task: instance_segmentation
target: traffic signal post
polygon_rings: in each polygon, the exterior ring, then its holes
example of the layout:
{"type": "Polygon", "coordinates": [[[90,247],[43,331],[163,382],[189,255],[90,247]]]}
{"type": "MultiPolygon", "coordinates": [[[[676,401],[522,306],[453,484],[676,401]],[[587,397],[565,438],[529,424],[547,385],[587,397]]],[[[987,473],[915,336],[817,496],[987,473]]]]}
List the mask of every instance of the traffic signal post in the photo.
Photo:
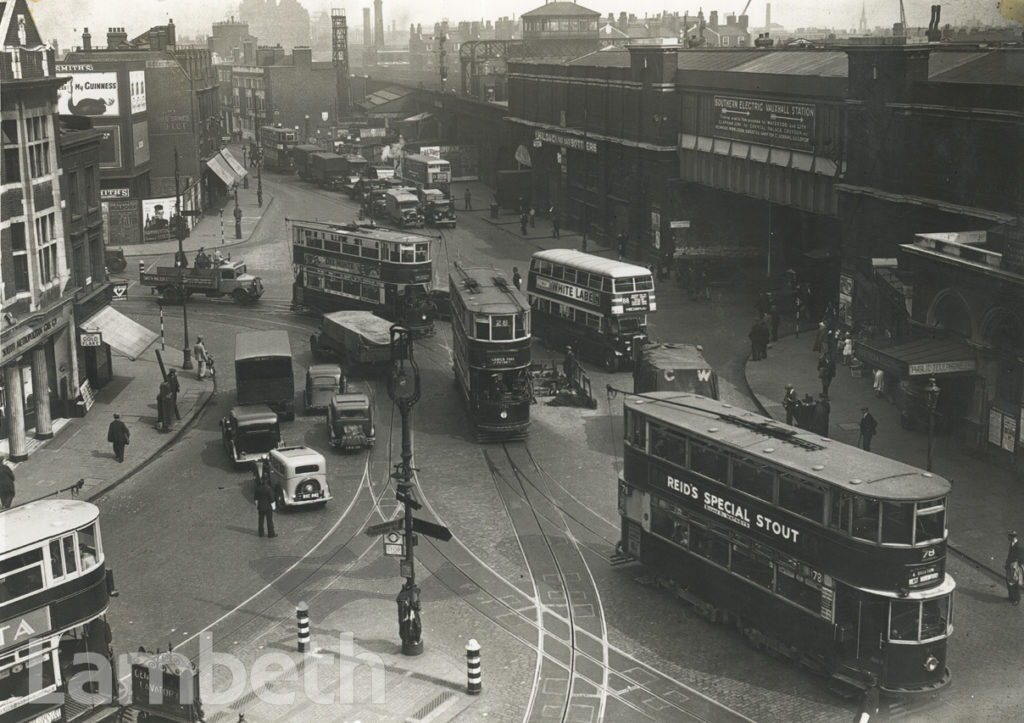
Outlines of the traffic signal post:
{"type": "Polygon", "coordinates": [[[415,577],[414,547],[417,541],[416,532],[445,541],[451,538],[451,532],[446,527],[414,518],[413,511],[422,508],[416,497],[411,467],[412,453],[410,426],[411,411],[422,395],[419,371],[413,357],[412,337],[408,329],[396,325],[391,328],[392,371],[388,381],[388,395],[400,410],[402,423],[401,459],[392,475],[396,482],[396,499],[404,505],[404,517],[368,527],[364,531],[369,537],[401,531],[404,553],[400,566],[401,576],[406,579],[396,598],[400,636],[403,655],[416,656],[423,652],[420,594],[415,577]]]}

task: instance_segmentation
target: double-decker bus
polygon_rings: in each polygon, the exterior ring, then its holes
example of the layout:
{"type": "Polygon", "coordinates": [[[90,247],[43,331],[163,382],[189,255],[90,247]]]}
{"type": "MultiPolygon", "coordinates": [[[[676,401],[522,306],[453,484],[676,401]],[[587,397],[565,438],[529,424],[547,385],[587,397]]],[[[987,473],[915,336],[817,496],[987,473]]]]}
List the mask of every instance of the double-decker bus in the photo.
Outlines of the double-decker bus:
{"type": "Polygon", "coordinates": [[[106,620],[110,591],[98,519],[99,511],[95,505],[79,500],[43,499],[0,511],[0,716],[4,723],[35,721],[70,721],[88,714],[93,708],[109,702],[117,689],[110,630],[106,620]]]}
{"type": "Polygon", "coordinates": [[[346,310],[367,310],[409,328],[416,336],[433,332],[436,309],[429,296],[433,273],[431,237],[364,225],[345,225],[315,221],[290,220],[294,271],[293,302],[323,312],[346,310]]]}
{"type": "Polygon", "coordinates": [[[418,189],[439,189],[446,198],[450,198],[451,174],[450,162],[439,158],[418,154],[409,154],[402,157],[401,170],[401,177],[405,182],[414,186],[418,189]]]}
{"type": "Polygon", "coordinates": [[[293,168],[293,151],[298,142],[297,132],[292,129],[273,126],[263,126],[260,130],[260,150],[262,154],[262,167],[268,170],[278,172],[290,172],[293,168]]]}
{"type": "Polygon", "coordinates": [[[632,348],[637,336],[647,341],[647,313],[657,311],[653,277],[650,269],[568,249],[550,249],[533,253],[527,283],[527,293],[532,310],[536,335],[550,348],[558,348],[571,343],[577,356],[600,364],[607,370],[613,372],[632,363],[632,348]]]}
{"type": "Polygon", "coordinates": [[[267,405],[284,420],[295,420],[295,394],[293,360],[288,333],[282,330],[241,332],[236,334],[235,369],[237,401],[241,405],[267,405]]]}
{"type": "Polygon", "coordinates": [[[491,268],[464,268],[456,263],[450,277],[450,295],[452,315],[454,375],[468,407],[478,440],[515,438],[525,436],[529,425],[529,411],[532,398],[529,373],[531,353],[530,310],[525,298],[498,270],[491,268]]]}
{"type": "Polygon", "coordinates": [[[953,579],[946,573],[948,480],[936,475],[700,396],[675,391],[628,396],[624,403],[624,461],[618,491],[622,551],[656,571],[681,596],[712,620],[733,623],[756,645],[824,672],[835,690],[853,692],[875,685],[892,695],[933,691],[948,683],[947,641],[952,632],[953,579]]]}

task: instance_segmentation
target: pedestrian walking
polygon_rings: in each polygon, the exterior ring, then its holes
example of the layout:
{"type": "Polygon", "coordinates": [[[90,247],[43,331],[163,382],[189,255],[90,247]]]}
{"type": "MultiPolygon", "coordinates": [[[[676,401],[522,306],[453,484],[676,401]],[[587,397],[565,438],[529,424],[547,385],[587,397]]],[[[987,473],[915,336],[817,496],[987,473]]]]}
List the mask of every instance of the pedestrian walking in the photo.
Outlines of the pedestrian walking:
{"type": "Polygon", "coordinates": [[[524,237],[527,235],[528,215],[525,211],[521,213],[520,218],[521,233],[524,237]]]}
{"type": "Polygon", "coordinates": [[[885,383],[885,372],[880,368],[876,368],[873,375],[873,389],[877,397],[883,396],[885,383]]]}
{"type": "Polygon", "coordinates": [[[577,364],[577,361],[571,346],[567,346],[565,356],[563,362],[563,371],[566,378],[571,378],[577,364]]]}
{"type": "Polygon", "coordinates": [[[828,399],[820,393],[817,401],[816,401],[813,414],[812,431],[824,437],[829,437],[829,420],[831,408],[828,399]]]}
{"type": "Polygon", "coordinates": [[[553,238],[560,238],[560,219],[558,215],[556,210],[552,207],[552,234],[553,238]]]}
{"type": "Polygon", "coordinates": [[[180,420],[181,419],[179,410],[177,404],[177,397],[180,390],[180,382],[174,369],[168,370],[167,381],[171,394],[173,410],[176,420],[180,420]]]}
{"type": "Polygon", "coordinates": [[[464,200],[465,210],[472,210],[471,197],[471,190],[467,187],[464,193],[464,200]]]}
{"type": "Polygon", "coordinates": [[[1015,606],[1020,605],[1021,595],[1021,586],[1024,582],[1024,550],[1019,543],[1016,531],[1008,531],[1009,547],[1006,559],[1004,563],[1009,602],[1015,606]]]}
{"type": "Polygon", "coordinates": [[[112,421],[108,427],[107,441],[112,444],[115,459],[120,463],[124,463],[124,457],[125,447],[128,446],[130,439],[130,432],[127,426],[121,419],[119,413],[114,413],[112,421]]]}
{"type": "Polygon", "coordinates": [[[796,392],[792,384],[785,384],[785,396],[782,401],[782,405],[786,413],[786,423],[792,425],[796,413],[796,409],[799,402],[796,392]]]}
{"type": "Polygon", "coordinates": [[[273,515],[276,505],[274,492],[267,476],[261,476],[256,485],[254,499],[258,513],[258,536],[263,538],[265,523],[268,538],[273,538],[277,536],[274,525],[273,515]]]}
{"type": "Polygon", "coordinates": [[[769,329],[765,318],[761,317],[754,322],[748,335],[751,342],[751,357],[752,361],[759,361],[767,358],[767,351],[770,335],[769,329]]]}
{"type": "Polygon", "coordinates": [[[173,413],[172,406],[172,397],[169,384],[165,381],[160,384],[157,398],[158,422],[157,427],[158,431],[163,432],[169,431],[171,426],[171,417],[173,413]]]}
{"type": "Polygon", "coordinates": [[[12,505],[15,494],[15,476],[14,472],[7,464],[5,459],[0,458],[0,506],[4,509],[9,509],[12,505]]]}
{"type": "Polygon", "coordinates": [[[216,368],[215,370],[214,358],[212,354],[206,354],[208,374],[213,384],[213,394],[216,394],[218,390],[217,385],[216,368]]]}
{"type": "Polygon", "coordinates": [[[531,228],[535,228],[535,223],[536,215],[535,208],[531,206],[529,209],[529,222],[531,228]]]}
{"type": "Polygon", "coordinates": [[[871,414],[869,408],[865,406],[861,408],[862,415],[859,424],[859,440],[861,448],[866,451],[870,451],[871,445],[871,441],[877,432],[877,423],[875,419],[871,414]]]}
{"type": "Polygon", "coordinates": [[[827,354],[823,353],[820,358],[817,366],[818,370],[818,374],[822,385],[822,394],[827,398],[829,394],[829,387],[835,375],[835,365],[833,359],[827,354]]]}
{"type": "Polygon", "coordinates": [[[823,344],[827,344],[829,337],[829,324],[824,320],[819,323],[819,325],[815,335],[815,339],[812,348],[813,352],[820,352],[823,344]]]}
{"type": "Polygon", "coordinates": [[[853,341],[850,333],[848,331],[844,338],[842,352],[843,364],[847,366],[851,366],[853,355],[853,341]]]}
{"type": "Polygon", "coordinates": [[[521,290],[522,278],[519,271],[517,267],[513,267],[512,280],[513,284],[517,290],[521,290]]]}
{"type": "Polygon", "coordinates": [[[206,377],[207,353],[206,348],[201,335],[197,335],[195,344],[193,348],[193,358],[196,363],[197,375],[197,379],[201,380],[206,377]]]}

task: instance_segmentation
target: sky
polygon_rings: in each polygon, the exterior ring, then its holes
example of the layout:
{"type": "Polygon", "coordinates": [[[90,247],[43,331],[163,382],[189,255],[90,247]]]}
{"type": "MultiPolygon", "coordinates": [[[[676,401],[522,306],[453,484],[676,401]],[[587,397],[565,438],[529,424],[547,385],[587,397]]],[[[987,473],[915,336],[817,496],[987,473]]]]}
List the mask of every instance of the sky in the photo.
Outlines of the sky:
{"type": "MultiPolygon", "coordinates": [[[[102,0],[28,0],[43,38],[58,40],[62,50],[81,44],[81,32],[88,26],[96,44],[103,45],[108,27],[123,26],[130,38],[153,26],[174,20],[180,36],[205,38],[211,31],[212,23],[237,14],[238,2],[231,0],[133,0],[127,4],[102,0]]],[[[773,0],[772,21],[791,29],[802,27],[856,28],[864,4],[869,27],[889,27],[899,19],[899,0],[773,0]]],[[[384,0],[383,15],[389,29],[393,20],[401,30],[411,23],[421,23],[428,28],[443,18],[455,23],[464,20],[494,20],[503,16],[515,16],[544,4],[541,0],[384,0]]],[[[909,26],[927,27],[932,2],[941,2],[943,23],[961,24],[974,20],[986,24],[1004,24],[997,10],[997,0],[903,0],[909,26]]],[[[702,6],[706,15],[711,10],[718,10],[720,16],[742,11],[746,0],[696,0],[692,3],[655,1],[649,5],[633,0],[586,0],[579,4],[603,14],[625,12],[656,14],[662,11],[695,14],[702,6]]],[[[345,8],[351,26],[362,26],[362,7],[372,7],[372,0],[361,0],[351,4],[337,0],[299,0],[313,16],[333,7],[345,8]]],[[[751,0],[748,12],[752,26],[764,25],[765,0],[751,0]]]]}

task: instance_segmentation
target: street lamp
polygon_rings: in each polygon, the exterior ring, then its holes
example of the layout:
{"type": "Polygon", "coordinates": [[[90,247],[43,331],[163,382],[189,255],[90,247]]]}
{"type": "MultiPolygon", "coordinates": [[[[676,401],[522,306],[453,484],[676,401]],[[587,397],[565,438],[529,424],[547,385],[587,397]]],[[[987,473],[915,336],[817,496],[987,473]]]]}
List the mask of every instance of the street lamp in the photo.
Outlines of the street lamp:
{"type": "Polygon", "coordinates": [[[178,264],[178,291],[181,298],[183,317],[183,330],[184,336],[182,370],[189,370],[193,369],[188,329],[187,302],[188,294],[185,287],[184,275],[185,257],[183,249],[184,227],[181,211],[181,203],[178,161],[178,150],[175,145],[174,152],[175,210],[175,226],[174,231],[177,238],[178,250],[177,258],[178,264]]]}
{"type": "Polygon", "coordinates": [[[243,143],[242,147],[243,151],[243,166],[246,170],[246,173],[243,177],[243,188],[248,190],[249,186],[249,175],[248,171],[247,150],[247,146],[243,143]]]}
{"type": "Polygon", "coordinates": [[[398,610],[399,628],[403,655],[414,656],[422,653],[421,628],[419,591],[415,579],[414,554],[413,510],[421,507],[415,497],[411,466],[412,452],[410,426],[410,413],[422,394],[418,367],[414,361],[411,335],[409,329],[396,325],[391,327],[391,348],[392,368],[387,387],[388,395],[399,409],[402,421],[401,462],[396,465],[392,478],[396,480],[396,499],[404,504],[404,530],[405,556],[401,564],[401,574],[406,579],[396,599],[398,610]]]}
{"type": "Polygon", "coordinates": [[[260,117],[258,107],[255,113],[255,124],[256,144],[255,159],[257,171],[257,193],[258,207],[262,208],[263,203],[262,170],[263,155],[262,150],[262,134],[259,121],[260,117]]]}
{"type": "Polygon", "coordinates": [[[935,412],[938,400],[941,390],[937,384],[934,377],[930,377],[928,384],[925,388],[929,416],[928,419],[928,437],[927,464],[926,469],[931,472],[932,468],[934,439],[934,428],[935,412]]]}
{"type": "Polygon", "coordinates": [[[304,117],[305,127],[304,138],[303,142],[308,144],[309,134],[309,124],[310,118],[309,114],[305,114],[304,117]]]}

